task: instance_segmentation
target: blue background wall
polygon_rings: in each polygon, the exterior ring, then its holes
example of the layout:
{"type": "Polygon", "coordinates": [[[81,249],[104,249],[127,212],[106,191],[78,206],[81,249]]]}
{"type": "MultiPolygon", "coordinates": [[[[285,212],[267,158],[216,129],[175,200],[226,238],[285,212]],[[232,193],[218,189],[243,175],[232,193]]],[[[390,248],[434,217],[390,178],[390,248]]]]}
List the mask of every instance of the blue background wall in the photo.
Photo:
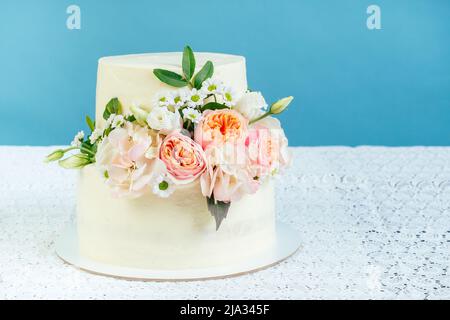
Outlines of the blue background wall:
{"type": "Polygon", "coordinates": [[[77,129],[84,127],[84,114],[93,114],[97,60],[100,56],[157,51],[178,51],[187,43],[197,51],[211,51],[241,54],[247,57],[250,88],[262,90],[270,101],[289,94],[296,96],[295,104],[281,117],[292,145],[450,145],[450,0],[347,1],[237,0],[146,1],[64,0],[1,0],[0,7],[0,108],[2,115],[0,130],[0,144],[48,145],[69,143],[77,129]],[[67,30],[66,25],[66,9],[71,3],[81,7],[81,30],[67,30]],[[371,3],[381,6],[382,30],[368,30],[366,9],[371,3]]]}

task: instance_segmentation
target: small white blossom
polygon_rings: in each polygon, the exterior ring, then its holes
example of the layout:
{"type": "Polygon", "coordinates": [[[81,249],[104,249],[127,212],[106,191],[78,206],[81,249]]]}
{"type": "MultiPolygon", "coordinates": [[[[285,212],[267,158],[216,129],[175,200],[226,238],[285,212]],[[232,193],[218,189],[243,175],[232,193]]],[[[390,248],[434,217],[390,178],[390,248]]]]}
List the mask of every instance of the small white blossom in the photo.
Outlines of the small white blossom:
{"type": "Polygon", "coordinates": [[[177,129],[181,126],[180,121],[180,117],[178,112],[172,112],[166,107],[154,107],[149,113],[147,118],[147,122],[150,127],[155,130],[164,130],[169,131],[177,129]]]}
{"type": "Polygon", "coordinates": [[[185,89],[179,89],[181,90],[177,90],[170,93],[169,101],[171,106],[172,106],[176,109],[180,108],[182,106],[186,103],[188,99],[189,91],[185,89]]]}
{"type": "Polygon", "coordinates": [[[206,96],[203,92],[193,88],[188,94],[187,99],[187,103],[189,107],[195,107],[203,104],[204,100],[204,99],[206,96]]]}
{"type": "Polygon", "coordinates": [[[235,105],[238,99],[238,96],[236,92],[233,88],[229,87],[224,87],[222,91],[222,93],[223,103],[229,107],[231,107],[235,105]]]}
{"type": "Polygon", "coordinates": [[[223,83],[219,80],[215,78],[209,78],[203,82],[201,90],[205,95],[214,94],[221,94],[223,89],[223,83]]]}
{"type": "Polygon", "coordinates": [[[123,116],[121,115],[116,115],[112,121],[111,126],[112,128],[116,128],[122,126],[125,122],[125,120],[123,116]]]}
{"type": "Polygon", "coordinates": [[[101,137],[103,135],[103,131],[101,129],[97,128],[91,133],[91,134],[89,138],[91,144],[93,144],[97,142],[101,137]]]}
{"type": "Polygon", "coordinates": [[[112,121],[113,122],[116,115],[117,114],[110,114],[110,115],[106,121],[106,127],[110,127],[112,125],[112,121]]]}
{"type": "Polygon", "coordinates": [[[85,135],[84,132],[85,131],[79,131],[75,136],[72,142],[71,141],[71,146],[80,148],[85,135]]]}
{"type": "Polygon", "coordinates": [[[125,122],[125,120],[123,116],[121,115],[111,114],[107,120],[106,123],[106,127],[116,128],[122,126],[125,122]]]}
{"type": "Polygon", "coordinates": [[[201,114],[197,109],[191,108],[187,108],[183,110],[183,116],[184,120],[190,120],[194,123],[198,123],[199,122],[201,118],[201,114]]]}
{"type": "Polygon", "coordinates": [[[174,187],[170,180],[165,177],[164,175],[159,175],[155,180],[152,190],[154,194],[160,197],[165,198],[169,197],[174,191],[174,187]]]}
{"type": "Polygon", "coordinates": [[[153,102],[153,107],[167,107],[171,105],[172,105],[171,93],[169,92],[160,92],[156,94],[156,95],[153,102]]]}

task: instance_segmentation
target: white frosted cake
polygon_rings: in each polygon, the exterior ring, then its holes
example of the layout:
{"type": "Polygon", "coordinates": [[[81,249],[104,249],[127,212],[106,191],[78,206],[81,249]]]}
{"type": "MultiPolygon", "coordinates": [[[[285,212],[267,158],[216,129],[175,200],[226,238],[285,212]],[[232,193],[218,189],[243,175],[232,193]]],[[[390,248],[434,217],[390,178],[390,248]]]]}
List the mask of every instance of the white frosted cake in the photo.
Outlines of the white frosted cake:
{"type": "Polygon", "coordinates": [[[191,49],[187,46],[184,52],[146,54],[106,57],[99,60],[97,86],[95,122],[86,118],[92,133],[87,137],[80,131],[69,149],[56,151],[48,157],[48,161],[58,160],[62,167],[80,169],[77,202],[77,226],[80,255],[91,260],[110,265],[148,269],[168,270],[215,267],[232,264],[267,251],[275,243],[275,209],[272,176],[288,163],[287,140],[278,122],[273,116],[283,111],[293,98],[282,99],[268,107],[260,93],[247,91],[245,58],[241,56],[210,53],[195,53],[195,59],[191,49]],[[75,150],[81,152],[66,159],[60,160],[65,154],[75,150]]]}
{"type": "Polygon", "coordinates": [[[168,199],[163,199],[151,194],[133,200],[112,198],[107,189],[92,166],[88,166],[81,170],[77,214],[80,254],[97,261],[115,265],[144,268],[171,269],[182,269],[225,265],[261,252],[273,244],[275,234],[274,199],[272,183],[268,182],[255,194],[246,196],[231,205],[228,215],[217,232],[214,219],[208,211],[205,200],[198,184],[190,185],[176,192],[168,199]]]}

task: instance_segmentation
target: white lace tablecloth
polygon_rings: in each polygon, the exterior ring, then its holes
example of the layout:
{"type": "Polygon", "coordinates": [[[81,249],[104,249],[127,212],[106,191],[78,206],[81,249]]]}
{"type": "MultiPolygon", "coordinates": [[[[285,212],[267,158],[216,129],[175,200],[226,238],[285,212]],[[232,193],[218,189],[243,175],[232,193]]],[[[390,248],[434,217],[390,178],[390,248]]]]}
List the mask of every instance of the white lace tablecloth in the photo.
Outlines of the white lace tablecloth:
{"type": "Polygon", "coordinates": [[[121,280],[85,273],[65,264],[54,254],[54,242],[63,228],[74,219],[76,172],[64,170],[55,165],[43,165],[42,158],[54,148],[44,147],[0,147],[0,298],[38,298],[75,299],[80,298],[203,299],[300,299],[335,298],[339,299],[360,298],[385,299],[396,298],[441,299],[450,297],[450,148],[321,147],[321,148],[293,148],[295,157],[293,166],[277,183],[277,212],[279,219],[297,229],[303,241],[303,249],[291,258],[272,268],[244,276],[219,280],[188,282],[142,282],[121,280]]]}

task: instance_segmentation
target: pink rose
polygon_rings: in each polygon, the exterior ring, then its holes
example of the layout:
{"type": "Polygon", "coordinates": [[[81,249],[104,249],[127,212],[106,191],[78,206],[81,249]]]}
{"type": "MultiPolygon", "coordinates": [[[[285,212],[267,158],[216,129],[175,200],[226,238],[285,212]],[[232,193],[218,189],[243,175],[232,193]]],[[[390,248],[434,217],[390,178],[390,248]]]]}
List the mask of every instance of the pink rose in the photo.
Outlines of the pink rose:
{"type": "Polygon", "coordinates": [[[173,132],[164,139],[160,147],[159,156],[166,166],[168,172],[173,179],[174,184],[186,184],[192,182],[206,170],[207,163],[205,154],[201,146],[190,138],[178,132],[173,132]]]}
{"type": "Polygon", "coordinates": [[[229,109],[214,110],[216,111],[208,110],[203,113],[201,121],[197,126],[194,133],[195,141],[201,145],[204,150],[210,145],[224,144],[229,142],[243,140],[247,133],[248,120],[242,116],[239,112],[229,109]]]}

